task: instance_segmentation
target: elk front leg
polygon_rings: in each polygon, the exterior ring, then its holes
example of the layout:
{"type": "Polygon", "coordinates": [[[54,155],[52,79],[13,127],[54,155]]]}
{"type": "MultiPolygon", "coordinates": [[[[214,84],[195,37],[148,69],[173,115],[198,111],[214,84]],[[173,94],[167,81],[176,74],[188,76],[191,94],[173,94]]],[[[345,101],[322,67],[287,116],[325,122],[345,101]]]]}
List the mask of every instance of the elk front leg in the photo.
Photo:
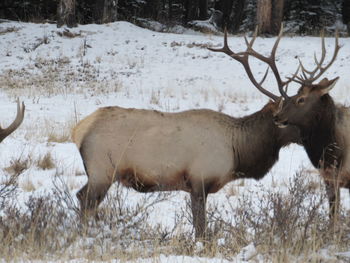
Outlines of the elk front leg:
{"type": "Polygon", "coordinates": [[[340,203],[339,198],[340,193],[339,188],[335,183],[331,182],[327,182],[325,183],[326,187],[326,191],[328,199],[329,205],[329,216],[332,221],[334,221],[336,218],[339,212],[340,203]]]}
{"type": "Polygon", "coordinates": [[[191,205],[193,221],[193,225],[195,230],[195,238],[198,239],[205,239],[206,237],[207,226],[206,217],[206,202],[207,194],[202,191],[197,193],[193,192],[191,194],[191,205]]]}

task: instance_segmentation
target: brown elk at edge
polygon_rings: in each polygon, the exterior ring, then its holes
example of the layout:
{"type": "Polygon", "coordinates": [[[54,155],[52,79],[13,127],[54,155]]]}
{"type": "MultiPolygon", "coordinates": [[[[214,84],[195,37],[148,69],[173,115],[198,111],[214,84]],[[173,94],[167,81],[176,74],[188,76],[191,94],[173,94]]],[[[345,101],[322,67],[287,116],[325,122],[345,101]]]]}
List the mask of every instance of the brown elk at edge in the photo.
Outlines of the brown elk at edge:
{"type": "Polygon", "coordinates": [[[227,45],[227,36],[225,32],[224,47],[213,51],[223,52],[241,63],[244,67],[250,79],[257,89],[273,100],[265,105],[262,110],[242,118],[236,118],[210,110],[192,110],[176,113],[163,113],[151,110],[128,109],[117,107],[108,107],[99,109],[78,123],[73,132],[72,137],[80,152],[88,178],[88,182],[77,194],[80,201],[82,214],[96,213],[97,207],[113,182],[117,181],[140,192],[182,190],[190,193],[193,219],[196,238],[202,238],[206,236],[206,224],[205,207],[207,195],[218,191],[227,183],[238,178],[249,178],[260,179],[266,174],[277,160],[281,148],[291,143],[299,141],[299,132],[297,128],[291,126],[286,129],[279,129],[274,122],[274,113],[279,106],[279,97],[262,88],[262,84],[266,77],[267,71],[262,81],[257,82],[253,76],[248,61],[248,56],[254,56],[268,64],[271,68],[277,80],[280,92],[284,94],[283,87],[287,85],[291,80],[285,82],[281,80],[275,64],[275,54],[281,35],[277,39],[269,59],[253,51],[252,46],[256,36],[247,44],[247,51],[240,53],[234,53],[227,45]]]}
{"type": "Polygon", "coordinates": [[[324,37],[322,37],[322,54],[319,61],[315,58],[316,66],[314,70],[306,70],[301,62],[302,75],[295,78],[294,81],[302,85],[297,94],[291,97],[286,96],[276,116],[276,123],[281,129],[290,125],[300,127],[301,137],[301,141],[312,163],[319,171],[325,182],[329,201],[330,213],[332,219],[339,209],[339,187],[344,187],[350,189],[350,115],[350,109],[343,106],[335,105],[334,101],[328,93],[335,85],[339,78],[339,76],[331,80],[324,78],[317,84],[313,83],[332,65],[336,58],[340,48],[338,41],[338,37],[336,34],[335,41],[335,47],[333,55],[330,61],[327,65],[323,66],[326,54],[324,37]]]}

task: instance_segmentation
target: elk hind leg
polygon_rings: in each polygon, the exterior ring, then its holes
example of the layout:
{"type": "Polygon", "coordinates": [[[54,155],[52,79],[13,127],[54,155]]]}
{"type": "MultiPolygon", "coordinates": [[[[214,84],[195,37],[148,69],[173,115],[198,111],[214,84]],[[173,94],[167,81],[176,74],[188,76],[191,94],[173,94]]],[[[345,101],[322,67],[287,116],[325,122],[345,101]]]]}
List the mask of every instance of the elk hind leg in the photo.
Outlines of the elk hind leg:
{"type": "Polygon", "coordinates": [[[198,192],[191,192],[191,206],[193,219],[193,223],[195,231],[195,238],[198,239],[205,239],[206,237],[207,226],[206,217],[206,202],[207,194],[202,191],[198,192]]]}
{"type": "Polygon", "coordinates": [[[85,218],[92,216],[96,216],[94,217],[97,218],[97,209],[99,205],[103,200],[111,184],[110,183],[93,185],[88,182],[77,194],[77,198],[79,199],[80,203],[81,215],[85,218]]]}

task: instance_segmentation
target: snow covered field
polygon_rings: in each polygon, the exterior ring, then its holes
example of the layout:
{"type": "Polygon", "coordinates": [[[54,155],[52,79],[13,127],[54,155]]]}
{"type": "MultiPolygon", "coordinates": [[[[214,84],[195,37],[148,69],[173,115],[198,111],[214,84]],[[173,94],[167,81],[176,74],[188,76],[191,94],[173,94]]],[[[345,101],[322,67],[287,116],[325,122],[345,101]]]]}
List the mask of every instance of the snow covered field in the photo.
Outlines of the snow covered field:
{"type": "MultiPolygon", "coordinates": [[[[0,183],[4,183],[11,174],[19,174],[17,192],[5,201],[17,204],[19,211],[26,212],[28,200],[33,197],[54,195],[57,184],[64,184],[76,203],[75,194],[87,181],[79,153],[70,138],[70,132],[75,123],[100,107],[114,105],[171,112],[203,108],[213,109],[237,117],[248,115],[262,108],[268,101],[267,97],[259,93],[250,82],[240,64],[223,54],[214,53],[207,50],[207,46],[221,47],[223,40],[222,36],[205,35],[189,31],[185,34],[170,34],[153,32],[125,22],[120,22],[104,25],[86,25],[66,31],[49,24],[36,24],[12,22],[0,23],[0,123],[5,128],[15,117],[17,96],[26,104],[25,119],[19,129],[0,144],[0,183]]],[[[287,192],[293,177],[300,171],[316,184],[322,184],[302,148],[296,144],[281,150],[279,161],[261,181],[239,180],[231,183],[217,193],[209,196],[208,207],[220,209],[220,215],[230,220],[241,196],[248,196],[255,204],[259,202],[263,191],[287,192]]],[[[147,259],[139,257],[121,259],[117,256],[84,258],[84,250],[80,253],[75,250],[81,248],[76,240],[67,250],[70,254],[63,259],[75,259],[77,263],[87,260],[136,260],[143,262],[236,262],[275,260],[262,252],[252,243],[246,246],[233,249],[231,253],[202,253],[199,247],[189,254],[174,253],[155,253],[147,259]]],[[[153,204],[146,222],[151,228],[174,229],[171,233],[175,236],[193,231],[190,222],[185,220],[180,225],[177,221],[178,214],[186,210],[187,194],[180,192],[174,192],[161,197],[166,200],[153,204]]],[[[320,39],[316,37],[294,37],[284,36],[281,41],[277,53],[277,63],[282,77],[289,76],[295,72],[299,57],[309,69],[313,66],[313,52],[320,53],[320,39]]],[[[336,61],[324,76],[330,78],[341,77],[331,94],[337,102],[350,105],[350,45],[349,38],[340,38],[342,47],[336,61]]],[[[145,198],[144,194],[115,186],[110,192],[122,191],[122,195],[127,195],[125,206],[134,206],[145,198]]],[[[315,252],[326,260],[345,260],[347,254],[343,254],[341,259],[337,253],[347,251],[331,245],[315,252]]],[[[269,53],[276,38],[257,38],[254,47],[265,55],[269,53]]],[[[242,36],[229,36],[229,45],[235,51],[243,51],[246,47],[242,36]]],[[[261,79],[267,67],[259,61],[251,60],[251,64],[257,79],[261,79]]],[[[349,192],[342,190],[341,202],[346,212],[350,207],[349,192]]],[[[264,85],[277,95],[278,91],[271,73],[264,85]]],[[[328,55],[333,54],[334,38],[325,38],[328,55]]],[[[297,85],[289,87],[289,94],[294,94],[297,89],[297,85]]],[[[101,255],[111,247],[101,244],[101,255]]],[[[11,251],[27,260],[30,252],[23,254],[11,251]]],[[[11,255],[2,255],[3,260],[8,260],[11,255]]],[[[318,186],[317,193],[322,191],[322,187],[318,186]]],[[[52,260],[60,260],[52,255],[52,260]]],[[[97,232],[103,231],[95,226],[97,232]]],[[[0,217],[5,213],[0,210],[0,217]]],[[[43,260],[51,259],[49,255],[43,260]]]]}

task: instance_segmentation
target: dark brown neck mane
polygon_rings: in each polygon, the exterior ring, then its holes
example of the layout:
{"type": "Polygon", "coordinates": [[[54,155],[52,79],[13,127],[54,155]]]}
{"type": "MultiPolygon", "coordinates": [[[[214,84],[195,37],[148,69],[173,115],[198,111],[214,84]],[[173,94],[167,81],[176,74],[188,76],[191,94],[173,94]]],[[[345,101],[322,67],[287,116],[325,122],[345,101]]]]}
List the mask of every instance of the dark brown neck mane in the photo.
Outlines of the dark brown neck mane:
{"type": "Polygon", "coordinates": [[[242,131],[241,133],[243,137],[238,140],[233,140],[233,149],[237,160],[239,160],[239,164],[236,170],[239,172],[241,177],[248,178],[261,179],[272,167],[278,159],[280,149],[285,146],[293,142],[299,142],[299,131],[295,126],[291,126],[284,129],[281,129],[276,126],[273,120],[273,104],[270,102],[261,110],[251,115],[238,119],[238,125],[242,131]],[[251,147],[246,147],[248,143],[251,147]]]}
{"type": "Polygon", "coordinates": [[[335,134],[335,130],[337,109],[332,98],[327,94],[321,97],[321,100],[316,110],[315,108],[316,115],[306,127],[300,127],[302,139],[302,143],[313,165],[317,168],[327,168],[333,166],[339,166],[341,162],[342,156],[341,150],[337,141],[335,134]]]}

